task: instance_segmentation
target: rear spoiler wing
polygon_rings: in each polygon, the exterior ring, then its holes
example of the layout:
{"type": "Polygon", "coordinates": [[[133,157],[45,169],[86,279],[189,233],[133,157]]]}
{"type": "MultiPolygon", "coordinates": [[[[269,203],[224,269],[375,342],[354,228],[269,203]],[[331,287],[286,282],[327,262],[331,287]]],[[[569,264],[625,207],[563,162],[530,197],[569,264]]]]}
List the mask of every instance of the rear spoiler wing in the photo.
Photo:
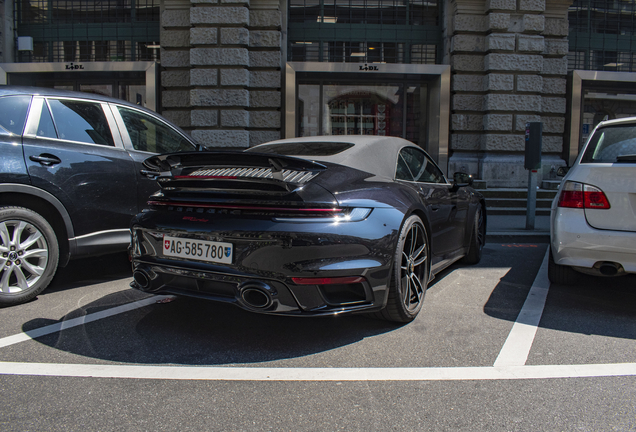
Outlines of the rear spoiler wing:
{"type": "Polygon", "coordinates": [[[180,152],[153,156],[145,160],[143,165],[159,177],[158,181],[162,188],[166,186],[179,187],[187,187],[186,183],[197,181],[200,188],[202,180],[213,189],[222,182],[227,185],[228,181],[237,181],[245,183],[271,183],[283,185],[287,192],[308,182],[322,172],[328,168],[323,164],[304,159],[281,155],[250,152],[232,151],[212,152],[180,152]]]}

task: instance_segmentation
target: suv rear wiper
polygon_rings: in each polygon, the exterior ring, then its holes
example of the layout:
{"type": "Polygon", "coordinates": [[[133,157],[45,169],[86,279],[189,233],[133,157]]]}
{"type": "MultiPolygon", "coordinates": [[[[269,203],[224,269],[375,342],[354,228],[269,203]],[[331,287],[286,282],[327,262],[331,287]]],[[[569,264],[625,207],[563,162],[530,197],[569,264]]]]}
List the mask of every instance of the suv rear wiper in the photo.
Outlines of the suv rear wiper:
{"type": "Polygon", "coordinates": [[[633,154],[629,155],[618,155],[616,161],[619,162],[636,162],[636,154],[633,154]]]}

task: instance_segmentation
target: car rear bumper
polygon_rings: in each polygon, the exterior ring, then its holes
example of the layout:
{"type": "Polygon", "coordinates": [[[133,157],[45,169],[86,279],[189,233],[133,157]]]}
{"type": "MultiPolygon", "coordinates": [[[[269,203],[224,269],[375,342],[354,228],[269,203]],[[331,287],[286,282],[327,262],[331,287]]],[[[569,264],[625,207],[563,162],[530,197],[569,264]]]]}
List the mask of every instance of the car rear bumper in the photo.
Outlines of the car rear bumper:
{"type": "Polygon", "coordinates": [[[133,259],[133,280],[130,287],[149,293],[182,295],[233,304],[249,311],[270,314],[304,316],[316,316],[378,310],[382,308],[386,302],[387,287],[384,280],[378,280],[375,276],[387,274],[391,269],[381,268],[352,270],[348,274],[359,274],[363,279],[359,282],[335,285],[305,284],[296,284],[291,280],[282,280],[267,278],[257,274],[231,274],[220,271],[191,269],[162,263],[133,259]]]}
{"type": "Polygon", "coordinates": [[[277,224],[263,219],[241,219],[220,215],[210,222],[185,221],[180,225],[174,225],[174,218],[161,219],[162,214],[157,213],[133,225],[131,254],[134,276],[132,287],[146,292],[183,295],[230,303],[254,312],[291,315],[330,315],[348,312],[379,310],[387,304],[387,285],[390,278],[398,231],[390,227],[382,211],[375,211],[363,221],[338,224],[314,223],[277,224]],[[164,255],[163,248],[166,236],[229,243],[233,247],[231,264],[225,264],[164,255]],[[325,283],[315,278],[329,278],[325,283]],[[350,278],[364,278],[354,282],[350,278]]]}
{"type": "Polygon", "coordinates": [[[599,268],[602,263],[618,263],[626,273],[636,273],[636,233],[624,231],[600,230],[593,228],[587,223],[583,209],[553,208],[551,218],[551,247],[554,260],[556,264],[589,269],[599,268]]]}

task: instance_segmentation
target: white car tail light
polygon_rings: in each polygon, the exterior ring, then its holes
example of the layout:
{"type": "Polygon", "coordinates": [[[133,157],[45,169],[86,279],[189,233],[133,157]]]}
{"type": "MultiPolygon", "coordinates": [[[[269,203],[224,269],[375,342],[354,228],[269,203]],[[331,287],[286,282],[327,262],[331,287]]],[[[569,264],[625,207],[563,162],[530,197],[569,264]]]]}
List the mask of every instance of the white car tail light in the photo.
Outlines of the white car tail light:
{"type": "Polygon", "coordinates": [[[599,188],[589,185],[577,182],[567,181],[564,185],[559,196],[558,207],[573,208],[598,209],[610,209],[610,204],[604,192],[599,188]]]}

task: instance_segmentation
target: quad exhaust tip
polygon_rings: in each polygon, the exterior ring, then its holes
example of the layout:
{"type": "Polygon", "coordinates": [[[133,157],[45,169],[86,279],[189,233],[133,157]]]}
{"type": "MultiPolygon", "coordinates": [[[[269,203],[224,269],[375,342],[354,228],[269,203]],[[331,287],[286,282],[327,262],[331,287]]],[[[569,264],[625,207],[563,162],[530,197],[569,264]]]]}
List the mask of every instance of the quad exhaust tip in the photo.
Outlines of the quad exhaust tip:
{"type": "Polygon", "coordinates": [[[151,293],[152,292],[158,291],[161,286],[157,279],[157,275],[151,276],[154,274],[144,270],[138,269],[133,272],[133,281],[131,284],[132,287],[138,289],[142,291],[151,293]]]}
{"type": "Polygon", "coordinates": [[[252,308],[259,309],[263,309],[272,305],[274,296],[276,295],[276,291],[270,286],[258,281],[249,281],[239,285],[239,298],[244,304],[252,308]]]}
{"type": "Polygon", "coordinates": [[[150,281],[146,273],[142,271],[135,271],[133,274],[133,278],[136,284],[141,288],[145,290],[150,284],[150,281]]]}

